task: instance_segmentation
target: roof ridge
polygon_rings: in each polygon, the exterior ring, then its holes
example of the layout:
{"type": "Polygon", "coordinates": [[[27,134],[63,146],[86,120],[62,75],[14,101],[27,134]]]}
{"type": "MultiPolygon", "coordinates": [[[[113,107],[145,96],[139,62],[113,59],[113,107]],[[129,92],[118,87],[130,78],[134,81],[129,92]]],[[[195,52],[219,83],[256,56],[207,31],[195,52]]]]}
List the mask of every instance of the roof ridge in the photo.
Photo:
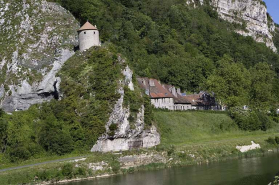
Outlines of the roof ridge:
{"type": "Polygon", "coordinates": [[[77,31],[90,30],[97,30],[96,26],[94,26],[88,21],[77,31]]]}

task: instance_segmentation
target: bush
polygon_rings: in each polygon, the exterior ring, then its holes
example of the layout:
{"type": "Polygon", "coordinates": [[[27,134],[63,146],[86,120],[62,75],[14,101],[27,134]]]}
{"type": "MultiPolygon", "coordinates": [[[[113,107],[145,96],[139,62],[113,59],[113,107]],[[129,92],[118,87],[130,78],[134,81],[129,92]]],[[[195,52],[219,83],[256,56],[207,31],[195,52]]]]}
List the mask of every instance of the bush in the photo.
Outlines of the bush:
{"type": "Polygon", "coordinates": [[[258,111],[250,111],[244,110],[240,107],[234,107],[233,109],[232,107],[229,113],[232,118],[237,124],[240,129],[248,131],[262,130],[265,131],[271,128],[272,128],[273,124],[272,120],[268,117],[268,115],[262,112],[258,111]]]}
{"type": "Polygon", "coordinates": [[[170,155],[174,154],[174,146],[173,145],[171,146],[167,149],[167,152],[168,156],[172,156],[170,155]]]}
{"type": "Polygon", "coordinates": [[[22,160],[26,160],[30,158],[31,154],[28,149],[23,146],[17,146],[19,147],[10,148],[9,153],[10,161],[12,162],[16,162],[22,160]]]}
{"type": "Polygon", "coordinates": [[[279,144],[279,137],[277,135],[275,138],[276,143],[279,144]]]}
{"type": "Polygon", "coordinates": [[[74,177],[73,176],[74,165],[72,163],[69,163],[65,164],[62,168],[62,173],[65,177],[70,178],[74,177]]]}
{"type": "Polygon", "coordinates": [[[119,171],[120,169],[120,162],[115,158],[114,157],[111,163],[110,162],[112,170],[116,175],[119,171]]]}
{"type": "Polygon", "coordinates": [[[86,174],[86,169],[82,167],[78,167],[76,171],[75,172],[76,177],[77,175],[81,176],[85,176],[86,174]]]}
{"type": "Polygon", "coordinates": [[[265,141],[268,142],[269,144],[276,145],[277,145],[277,143],[275,139],[271,137],[270,137],[265,141]]]}
{"type": "Polygon", "coordinates": [[[111,124],[109,127],[110,133],[109,131],[109,136],[113,137],[115,135],[115,131],[116,131],[118,127],[117,124],[111,124]]]}

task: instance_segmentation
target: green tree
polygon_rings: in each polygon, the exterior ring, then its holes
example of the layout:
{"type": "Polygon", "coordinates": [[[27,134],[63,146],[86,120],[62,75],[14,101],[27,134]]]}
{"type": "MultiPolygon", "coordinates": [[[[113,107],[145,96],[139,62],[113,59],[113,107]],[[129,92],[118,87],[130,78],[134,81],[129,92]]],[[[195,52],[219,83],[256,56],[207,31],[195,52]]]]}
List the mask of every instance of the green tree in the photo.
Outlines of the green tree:
{"type": "Polygon", "coordinates": [[[217,99],[224,105],[231,107],[243,105],[247,105],[248,101],[249,88],[251,83],[249,71],[245,68],[242,64],[234,63],[231,58],[226,56],[218,62],[219,67],[214,72],[212,75],[210,75],[206,82],[206,87],[210,92],[214,92],[217,99]]]}
{"type": "Polygon", "coordinates": [[[272,88],[273,90],[273,82],[275,77],[275,73],[271,70],[269,65],[266,63],[258,63],[253,67],[249,70],[251,75],[251,79],[250,98],[250,105],[264,110],[268,110],[271,106],[271,104],[274,104],[273,99],[272,88]]]}

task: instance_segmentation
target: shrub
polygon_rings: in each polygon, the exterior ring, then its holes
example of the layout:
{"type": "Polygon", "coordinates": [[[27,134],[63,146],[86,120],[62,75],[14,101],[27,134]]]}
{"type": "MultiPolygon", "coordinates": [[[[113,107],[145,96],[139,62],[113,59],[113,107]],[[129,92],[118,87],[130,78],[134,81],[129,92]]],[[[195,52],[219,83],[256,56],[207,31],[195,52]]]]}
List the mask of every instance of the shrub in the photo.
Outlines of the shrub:
{"type": "Polygon", "coordinates": [[[76,171],[75,170],[75,175],[85,176],[86,174],[86,169],[82,167],[78,167],[76,171]]]}
{"type": "Polygon", "coordinates": [[[62,173],[65,177],[70,178],[74,177],[73,176],[74,165],[72,163],[68,163],[64,165],[63,165],[62,169],[62,173]]]}
{"type": "Polygon", "coordinates": [[[268,142],[269,144],[276,145],[277,145],[277,143],[275,139],[271,137],[270,137],[265,141],[268,142]]]}
{"type": "Polygon", "coordinates": [[[173,145],[171,146],[167,149],[167,152],[168,156],[172,156],[170,155],[174,154],[174,146],[173,145]]]}
{"type": "Polygon", "coordinates": [[[109,131],[109,136],[113,137],[115,135],[115,131],[116,131],[118,127],[117,124],[111,124],[109,127],[110,133],[109,131]]]}
{"type": "Polygon", "coordinates": [[[244,110],[240,107],[235,107],[230,109],[230,115],[232,118],[237,124],[240,129],[248,131],[262,130],[265,131],[271,128],[273,124],[272,120],[264,113],[259,111],[250,111],[244,110]]]}
{"type": "Polygon", "coordinates": [[[120,169],[120,162],[115,158],[114,157],[111,163],[110,162],[112,170],[116,175],[119,171],[120,169]]]}
{"type": "Polygon", "coordinates": [[[135,169],[134,167],[130,167],[127,172],[130,173],[134,173],[135,169]]]}
{"type": "Polygon", "coordinates": [[[20,160],[26,160],[30,158],[31,154],[28,149],[23,146],[19,146],[17,147],[11,148],[9,152],[10,161],[12,162],[16,162],[20,160]]]}
{"type": "Polygon", "coordinates": [[[277,135],[275,138],[276,143],[279,144],[279,137],[277,135]]]}

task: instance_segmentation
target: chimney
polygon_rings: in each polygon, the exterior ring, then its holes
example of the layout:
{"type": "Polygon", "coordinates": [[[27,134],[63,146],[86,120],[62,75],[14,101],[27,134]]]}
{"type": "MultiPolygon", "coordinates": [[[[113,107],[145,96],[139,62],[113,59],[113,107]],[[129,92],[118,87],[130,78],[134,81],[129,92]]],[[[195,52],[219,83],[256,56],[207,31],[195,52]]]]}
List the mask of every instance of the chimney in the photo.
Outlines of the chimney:
{"type": "Polygon", "coordinates": [[[155,80],[150,79],[149,82],[150,87],[151,86],[155,86],[154,81],[155,80]]]}
{"type": "Polygon", "coordinates": [[[177,94],[181,95],[181,89],[179,88],[177,88],[177,94]]]}
{"type": "Polygon", "coordinates": [[[177,97],[176,88],[173,86],[171,89],[172,94],[176,97],[177,97]]]}
{"type": "Polygon", "coordinates": [[[145,87],[146,85],[145,79],[142,79],[142,82],[145,87]]]}

